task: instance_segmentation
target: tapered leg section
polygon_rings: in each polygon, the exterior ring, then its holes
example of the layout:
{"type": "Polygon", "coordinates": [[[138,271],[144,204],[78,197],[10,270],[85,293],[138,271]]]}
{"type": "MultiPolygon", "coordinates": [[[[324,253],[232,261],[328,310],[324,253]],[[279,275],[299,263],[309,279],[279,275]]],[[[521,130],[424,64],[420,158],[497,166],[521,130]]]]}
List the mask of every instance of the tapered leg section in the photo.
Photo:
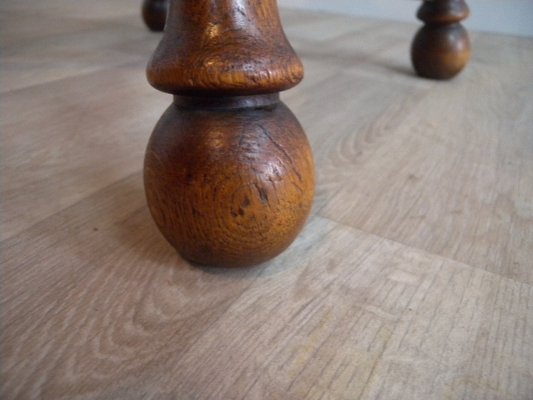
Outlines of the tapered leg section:
{"type": "Polygon", "coordinates": [[[286,39],[280,24],[275,0],[256,1],[172,0],[164,36],[148,67],[148,80],[157,88],[175,95],[173,104],[166,111],[155,128],[147,147],[144,169],[145,190],[150,211],[161,232],[183,257],[198,264],[228,267],[242,267],[261,263],[278,255],[292,243],[305,223],[311,209],[314,193],[314,172],[312,152],[304,132],[294,115],[279,99],[278,91],[292,87],[302,79],[302,66],[286,39]]]}
{"type": "Polygon", "coordinates": [[[464,0],[425,0],[416,16],[426,23],[417,33],[412,43],[411,54],[413,65],[416,71],[420,76],[432,79],[450,79],[459,73],[466,65],[470,59],[471,49],[468,34],[460,22],[468,16],[469,10],[464,0]]]}
{"type": "Polygon", "coordinates": [[[167,14],[169,0],[144,0],[142,7],[142,13],[143,19],[148,28],[153,31],[158,32],[164,30],[165,22],[167,14]]]}

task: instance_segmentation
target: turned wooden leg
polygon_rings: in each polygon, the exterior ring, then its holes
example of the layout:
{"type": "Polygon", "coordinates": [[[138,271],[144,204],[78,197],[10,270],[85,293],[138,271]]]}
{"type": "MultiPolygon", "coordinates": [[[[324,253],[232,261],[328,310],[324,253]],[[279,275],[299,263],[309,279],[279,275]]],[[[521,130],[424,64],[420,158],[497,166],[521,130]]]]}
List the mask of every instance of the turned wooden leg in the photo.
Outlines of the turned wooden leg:
{"type": "Polygon", "coordinates": [[[433,79],[450,79],[459,73],[465,66],[470,58],[471,48],[468,33],[459,21],[468,17],[470,11],[464,0],[425,0],[418,11],[417,17],[425,23],[415,36],[412,46],[411,53],[413,65],[416,71],[420,76],[433,79]]]}
{"type": "Polygon", "coordinates": [[[164,29],[165,23],[168,7],[169,0],[144,0],[142,6],[142,12],[143,20],[150,30],[155,31],[163,31],[164,29]]]}
{"type": "Polygon", "coordinates": [[[289,246],[303,226],[311,208],[314,192],[314,170],[311,150],[304,132],[294,115],[279,99],[279,92],[295,86],[303,78],[303,67],[284,35],[279,18],[276,0],[171,0],[165,33],[147,68],[148,81],[156,88],[174,95],[174,101],[157,124],[148,144],[144,167],[145,190],[150,211],[164,237],[187,259],[198,264],[232,267],[254,265],[276,256],[289,246]]]}

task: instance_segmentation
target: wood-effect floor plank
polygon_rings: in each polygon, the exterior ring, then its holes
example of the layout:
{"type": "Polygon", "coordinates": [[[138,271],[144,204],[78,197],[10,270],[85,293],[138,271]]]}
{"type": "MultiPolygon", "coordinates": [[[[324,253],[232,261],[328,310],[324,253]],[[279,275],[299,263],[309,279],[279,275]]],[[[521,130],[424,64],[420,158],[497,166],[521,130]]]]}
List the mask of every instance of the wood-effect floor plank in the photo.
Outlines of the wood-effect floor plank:
{"type": "Polygon", "coordinates": [[[458,79],[443,84],[417,78],[411,73],[408,46],[417,25],[288,10],[282,12],[289,38],[307,66],[304,83],[282,95],[304,126],[314,149],[318,179],[315,206],[309,222],[296,242],[280,257],[256,268],[230,271],[196,267],[185,263],[159,235],[145,205],[141,172],[143,152],[151,129],[171,100],[146,84],[143,67],[159,37],[144,29],[136,6],[125,0],[111,2],[100,0],[85,8],[66,0],[10,1],[0,3],[2,45],[0,101],[2,225],[0,247],[0,397],[8,399],[332,399],[458,399],[529,400],[533,391],[532,222],[533,202],[531,122],[533,39],[473,33],[474,60],[458,79]]]}
{"type": "Polygon", "coordinates": [[[334,398],[380,398],[380,393],[403,393],[412,398],[505,398],[512,393],[525,399],[532,387],[526,382],[533,355],[531,305],[532,287],[314,216],[304,233],[288,251],[273,262],[251,270],[227,271],[189,267],[162,241],[144,207],[140,175],[134,175],[49,218],[26,235],[4,241],[10,290],[1,290],[9,301],[2,306],[2,320],[7,322],[2,343],[4,394],[16,398],[143,398],[147,395],[186,398],[313,398],[319,395],[334,398]],[[42,256],[19,265],[17,255],[23,245],[33,246],[42,256]],[[50,281],[38,281],[40,275],[51,276],[50,281]],[[67,220],[72,228],[61,231],[67,220]],[[500,367],[488,369],[497,359],[500,367]]]}
{"type": "Polygon", "coordinates": [[[21,231],[42,219],[76,202],[89,194],[106,186],[138,170],[142,164],[146,142],[160,114],[170,103],[170,97],[154,91],[144,82],[143,63],[135,63],[122,66],[118,69],[109,69],[96,73],[69,78],[17,91],[6,96],[0,107],[3,155],[0,161],[4,183],[1,190],[3,200],[2,227],[1,237],[6,238],[21,231]]]}
{"type": "MultiPolygon", "coordinates": [[[[362,156],[343,157],[340,147],[338,159],[344,161],[344,168],[358,167],[343,179],[333,171],[330,182],[337,177],[341,191],[320,211],[323,215],[366,231],[529,283],[533,283],[531,251],[533,244],[533,143],[531,128],[533,121],[533,85],[523,82],[533,82],[533,75],[526,65],[533,52],[525,51],[516,53],[514,62],[492,66],[480,65],[475,61],[460,79],[432,87],[423,100],[413,104],[405,118],[392,128],[380,147],[366,148],[356,139],[363,135],[370,142],[376,142],[385,131],[379,124],[386,115],[372,120],[379,129],[365,128],[342,139],[342,148],[362,152],[362,156]],[[516,76],[522,76],[524,80],[516,81],[516,76]],[[508,93],[513,93],[511,104],[508,93]]],[[[494,60],[506,57],[493,50],[494,60]]]]}

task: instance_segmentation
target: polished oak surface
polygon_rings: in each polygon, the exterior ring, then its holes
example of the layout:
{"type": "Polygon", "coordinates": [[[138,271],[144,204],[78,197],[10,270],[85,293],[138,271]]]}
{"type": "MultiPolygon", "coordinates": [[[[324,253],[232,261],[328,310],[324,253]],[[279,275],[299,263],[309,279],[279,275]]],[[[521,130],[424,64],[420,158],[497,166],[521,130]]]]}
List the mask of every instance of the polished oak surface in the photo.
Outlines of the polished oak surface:
{"type": "Polygon", "coordinates": [[[261,108],[247,108],[227,109],[227,103],[223,103],[221,108],[198,107],[189,108],[187,103],[180,105],[172,104],[159,121],[149,142],[144,165],[144,180],[148,203],[153,218],[165,237],[186,259],[202,265],[231,267],[244,267],[264,262],[278,255],[290,245],[305,224],[310,211],[314,195],[314,170],[312,154],[306,135],[296,118],[286,106],[276,99],[272,105],[261,108]]]}
{"type": "Polygon", "coordinates": [[[164,236],[185,259],[196,264],[219,267],[249,267],[268,261],[281,253],[292,243],[304,225],[310,212],[314,198],[315,178],[312,151],[304,131],[295,116],[279,99],[279,92],[293,87],[303,79],[303,66],[284,34],[276,1],[231,0],[216,2],[209,0],[171,0],[165,31],[147,67],[148,80],[156,89],[176,95],[173,102],[156,125],[147,146],[144,167],[144,181],[148,206],[156,224],[164,236]]]}
{"type": "Polygon", "coordinates": [[[95,1],[87,8],[69,0],[1,1],[0,113],[1,159],[0,398],[5,399],[383,399],[530,399],[533,388],[531,373],[533,362],[533,147],[531,131],[533,124],[533,39],[470,32],[475,51],[468,67],[454,80],[443,82],[415,78],[410,65],[409,43],[419,26],[323,14],[284,11],[284,29],[306,66],[306,80],[281,96],[304,126],[315,154],[318,192],[309,222],[298,239],[281,256],[256,268],[230,271],[195,267],[183,261],[157,231],[146,206],[141,171],[148,134],[172,99],[146,84],[144,68],[161,35],[148,32],[131,0],[95,1]]]}

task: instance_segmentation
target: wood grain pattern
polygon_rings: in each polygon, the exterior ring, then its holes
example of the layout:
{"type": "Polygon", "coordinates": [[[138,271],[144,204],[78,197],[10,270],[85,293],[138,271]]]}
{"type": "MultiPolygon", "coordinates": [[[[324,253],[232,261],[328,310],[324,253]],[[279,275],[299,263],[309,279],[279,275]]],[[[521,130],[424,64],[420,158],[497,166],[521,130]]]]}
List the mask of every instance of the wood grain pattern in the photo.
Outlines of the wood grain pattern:
{"type": "Polygon", "coordinates": [[[171,0],[164,36],[147,66],[148,81],[156,88],[175,95],[173,103],[163,115],[154,129],[147,147],[144,168],[144,179],[148,206],[157,225],[167,240],[189,261],[203,265],[233,267],[246,267],[270,260],[288,247],[302,228],[308,216],[313,202],[315,182],[312,152],[304,132],[297,119],[279,99],[279,92],[298,84],[303,76],[303,66],[287,40],[282,28],[275,0],[261,2],[241,1],[214,2],[205,0],[192,3],[182,0],[171,0]]]}
{"type": "Polygon", "coordinates": [[[168,105],[168,97],[154,91],[147,85],[137,84],[142,79],[145,61],[121,66],[118,76],[113,69],[52,82],[50,90],[47,84],[19,90],[9,94],[9,101],[0,101],[0,128],[3,132],[2,139],[9,147],[4,150],[0,159],[0,167],[2,171],[2,203],[3,211],[0,216],[2,225],[0,237],[5,238],[20,232],[47,216],[51,215],[125,176],[138,170],[143,161],[146,136],[157,120],[157,114],[168,105]],[[114,102],[108,106],[102,106],[101,99],[126,90],[130,95],[121,102],[114,102]],[[106,146],[117,148],[111,159],[99,149],[106,146]],[[122,129],[131,133],[123,135],[111,135],[112,131],[122,129]],[[149,103],[145,105],[137,101],[138,96],[149,103]],[[20,157],[21,153],[31,155],[20,157]],[[56,147],[49,143],[59,143],[56,147]],[[78,97],[80,91],[85,94],[78,97]]]}
{"type": "Polygon", "coordinates": [[[248,95],[279,92],[291,88],[303,79],[303,66],[286,38],[280,22],[276,0],[265,0],[259,3],[247,0],[215,2],[203,0],[194,2],[173,0],[170,5],[165,34],[149,63],[147,70],[148,81],[159,90],[174,94],[222,93],[226,95],[248,95]]]}
{"type": "MultiPolygon", "coordinates": [[[[414,78],[406,49],[417,26],[323,14],[284,11],[288,35],[306,65],[306,79],[283,99],[300,118],[314,150],[317,167],[317,201],[303,234],[279,257],[256,268],[228,270],[194,267],[182,260],[157,231],[145,203],[141,165],[149,131],[171,99],[152,90],[143,78],[145,60],[156,45],[157,37],[146,30],[130,0],[96,1],[84,11],[69,0],[2,1],[0,11],[65,22],[45,25],[39,30],[24,29],[20,44],[35,61],[56,36],[66,50],[77,46],[66,37],[87,34],[87,46],[114,52],[116,64],[80,57],[78,75],[63,58],[55,63],[56,79],[34,74],[35,82],[25,82],[28,70],[13,68],[9,79],[14,88],[0,97],[2,232],[0,247],[0,399],[62,399],[137,400],[257,399],[292,400],[401,399],[530,400],[533,392],[533,281],[531,277],[533,225],[533,85],[533,39],[472,33],[476,50],[468,68],[456,79],[445,83],[414,78]],[[133,40],[116,40],[127,26],[133,40]],[[77,32],[69,18],[84,20],[77,32]]],[[[16,52],[18,38],[3,33],[3,45],[16,52]]]]}
{"type": "Polygon", "coordinates": [[[302,228],[310,212],[314,195],[314,170],[312,153],[305,134],[296,118],[286,106],[277,102],[267,108],[224,110],[200,108],[181,108],[174,104],[169,107],[157,125],[148,145],[144,166],[144,176],[148,205],[156,223],[168,241],[186,258],[200,264],[234,267],[256,264],[271,259],[287,248],[302,228]]]}
{"type": "MultiPolygon", "coordinates": [[[[533,199],[533,168],[531,127],[528,116],[533,114],[533,105],[528,101],[533,89],[504,76],[508,72],[532,82],[533,75],[524,64],[512,62],[496,62],[490,67],[471,66],[476,78],[433,88],[440,94],[436,96],[419,91],[410,106],[412,111],[407,114],[392,95],[385,111],[357,136],[344,135],[344,141],[332,139],[331,159],[338,155],[335,167],[323,171],[329,184],[338,190],[319,213],[324,216],[349,225],[528,283],[533,283],[531,252],[533,245],[533,216],[529,199],[533,199]],[[464,112],[464,99],[470,96],[485,99],[482,106],[469,106],[469,110],[478,110],[481,118],[464,112]],[[507,90],[516,91],[517,108],[505,107],[507,90]],[[457,118],[449,118],[440,126],[441,117],[452,115],[457,118]],[[351,172],[335,174],[342,167],[351,172]],[[366,167],[362,170],[354,168],[361,164],[366,167]]],[[[525,61],[532,52],[529,46],[516,59],[525,61]]],[[[369,89],[376,98],[383,96],[383,90],[369,89]]],[[[486,51],[495,50],[491,45],[486,51]]]]}
{"type": "MultiPolygon", "coordinates": [[[[146,64],[146,54],[153,50],[160,38],[156,35],[146,35],[139,31],[140,22],[136,26],[131,23],[131,19],[120,17],[102,19],[94,21],[79,18],[58,17],[56,13],[48,16],[33,13],[12,12],[8,13],[12,18],[4,24],[0,24],[0,39],[2,54],[0,65],[2,72],[0,76],[0,93],[11,91],[66,78],[76,78],[98,71],[104,71],[111,67],[136,63],[146,64]],[[142,47],[146,52],[139,52],[142,47]]],[[[140,79],[144,76],[141,72],[140,79]]]]}

